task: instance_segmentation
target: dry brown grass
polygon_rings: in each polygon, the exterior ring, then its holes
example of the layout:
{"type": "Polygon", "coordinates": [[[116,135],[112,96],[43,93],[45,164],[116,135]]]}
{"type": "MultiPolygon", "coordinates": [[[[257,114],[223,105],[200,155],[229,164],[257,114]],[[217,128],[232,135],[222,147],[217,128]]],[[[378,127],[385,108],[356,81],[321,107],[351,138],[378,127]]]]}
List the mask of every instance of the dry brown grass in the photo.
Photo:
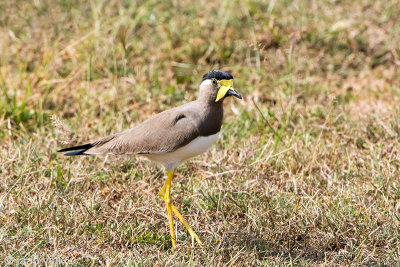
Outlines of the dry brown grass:
{"type": "Polygon", "coordinates": [[[30,259],[59,259],[66,265],[201,266],[298,265],[338,265],[400,265],[400,160],[399,156],[400,124],[398,103],[400,99],[400,23],[400,4],[396,1],[224,1],[216,3],[197,1],[78,1],[0,1],[0,180],[0,261],[25,264],[30,259]],[[139,158],[84,157],[67,158],[54,152],[66,142],[83,142],[127,128],[165,109],[195,99],[201,75],[211,69],[230,70],[235,77],[235,86],[245,98],[242,102],[228,100],[221,138],[210,151],[182,165],[173,183],[173,200],[204,241],[204,249],[190,248],[190,238],[183,227],[177,223],[179,247],[171,250],[165,208],[157,193],[164,181],[162,168],[139,158]]]}

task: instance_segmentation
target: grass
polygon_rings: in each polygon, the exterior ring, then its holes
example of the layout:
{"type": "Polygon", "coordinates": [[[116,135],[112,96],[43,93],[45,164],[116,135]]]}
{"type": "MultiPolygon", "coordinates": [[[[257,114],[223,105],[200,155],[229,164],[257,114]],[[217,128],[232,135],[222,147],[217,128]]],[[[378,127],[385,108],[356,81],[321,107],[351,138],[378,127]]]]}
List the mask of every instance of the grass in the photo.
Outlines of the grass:
{"type": "Polygon", "coordinates": [[[392,266],[400,264],[400,125],[398,104],[400,99],[400,22],[400,5],[396,0],[380,1],[221,1],[217,3],[200,1],[25,1],[0,2],[0,180],[0,262],[57,259],[67,266],[112,265],[152,266],[169,265],[187,266],[314,265],[330,266],[335,265],[392,266]],[[179,247],[172,251],[164,204],[156,195],[164,182],[163,169],[140,158],[106,157],[65,158],[55,151],[69,144],[84,142],[128,128],[158,112],[195,99],[202,74],[212,69],[230,70],[235,78],[235,86],[244,97],[242,103],[229,98],[225,104],[225,120],[219,141],[208,152],[181,165],[173,184],[173,200],[206,244],[203,249],[190,248],[190,238],[182,226],[177,224],[179,247]]]}

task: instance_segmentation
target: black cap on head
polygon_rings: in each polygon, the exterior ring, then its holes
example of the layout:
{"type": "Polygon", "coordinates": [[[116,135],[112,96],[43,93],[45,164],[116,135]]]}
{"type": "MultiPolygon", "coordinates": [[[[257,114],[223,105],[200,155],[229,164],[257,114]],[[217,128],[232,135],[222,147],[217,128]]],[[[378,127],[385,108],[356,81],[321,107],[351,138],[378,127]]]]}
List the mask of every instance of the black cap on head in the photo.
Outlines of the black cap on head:
{"type": "Polygon", "coordinates": [[[212,70],[204,75],[202,81],[209,79],[216,78],[214,79],[221,80],[229,80],[233,79],[233,77],[230,73],[222,71],[214,70],[212,70]]]}

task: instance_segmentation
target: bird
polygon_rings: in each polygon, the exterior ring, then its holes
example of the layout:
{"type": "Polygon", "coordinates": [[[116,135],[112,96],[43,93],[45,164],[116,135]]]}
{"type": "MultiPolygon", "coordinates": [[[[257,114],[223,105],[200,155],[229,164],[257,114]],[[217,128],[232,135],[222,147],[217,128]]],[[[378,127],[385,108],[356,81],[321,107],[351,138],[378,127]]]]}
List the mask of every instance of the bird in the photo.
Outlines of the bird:
{"type": "Polygon", "coordinates": [[[104,137],[92,142],[81,145],[69,147],[58,150],[58,152],[66,152],[64,156],[95,155],[141,155],[164,166],[167,172],[167,177],[165,183],[158,194],[166,204],[172,247],[176,247],[176,241],[173,214],[178,218],[190,234],[193,248],[196,242],[202,247],[202,241],[173,204],[170,196],[172,180],[179,165],[188,159],[203,153],[216,142],[222,125],[223,117],[223,100],[231,95],[241,100],[243,98],[233,87],[233,76],[228,72],[217,70],[212,70],[203,75],[199,89],[198,98],[194,101],[164,111],[153,116],[130,129],[104,137]]]}

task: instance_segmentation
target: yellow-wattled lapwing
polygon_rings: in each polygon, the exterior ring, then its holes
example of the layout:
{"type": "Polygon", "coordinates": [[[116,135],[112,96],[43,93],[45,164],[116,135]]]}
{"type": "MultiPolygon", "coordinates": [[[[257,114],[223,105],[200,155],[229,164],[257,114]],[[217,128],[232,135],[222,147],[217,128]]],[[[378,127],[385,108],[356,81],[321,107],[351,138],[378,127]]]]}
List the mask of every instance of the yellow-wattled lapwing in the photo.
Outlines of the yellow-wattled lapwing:
{"type": "Polygon", "coordinates": [[[166,204],[173,248],[176,244],[172,212],[176,215],[191,235],[193,247],[195,239],[201,245],[200,239],[172,203],[170,196],[171,184],[176,168],[184,161],[204,152],[217,140],[222,123],[223,115],[223,99],[228,96],[234,96],[241,99],[241,95],[233,89],[233,76],[226,72],[213,70],[204,75],[200,88],[198,99],[194,101],[175,108],[169,109],[154,116],[140,124],[128,130],[105,137],[93,142],[78,146],[71,147],[59,150],[58,152],[72,151],[65,154],[66,156],[87,155],[122,155],[139,154],[151,160],[162,164],[168,171],[167,179],[159,194],[166,204]]]}

